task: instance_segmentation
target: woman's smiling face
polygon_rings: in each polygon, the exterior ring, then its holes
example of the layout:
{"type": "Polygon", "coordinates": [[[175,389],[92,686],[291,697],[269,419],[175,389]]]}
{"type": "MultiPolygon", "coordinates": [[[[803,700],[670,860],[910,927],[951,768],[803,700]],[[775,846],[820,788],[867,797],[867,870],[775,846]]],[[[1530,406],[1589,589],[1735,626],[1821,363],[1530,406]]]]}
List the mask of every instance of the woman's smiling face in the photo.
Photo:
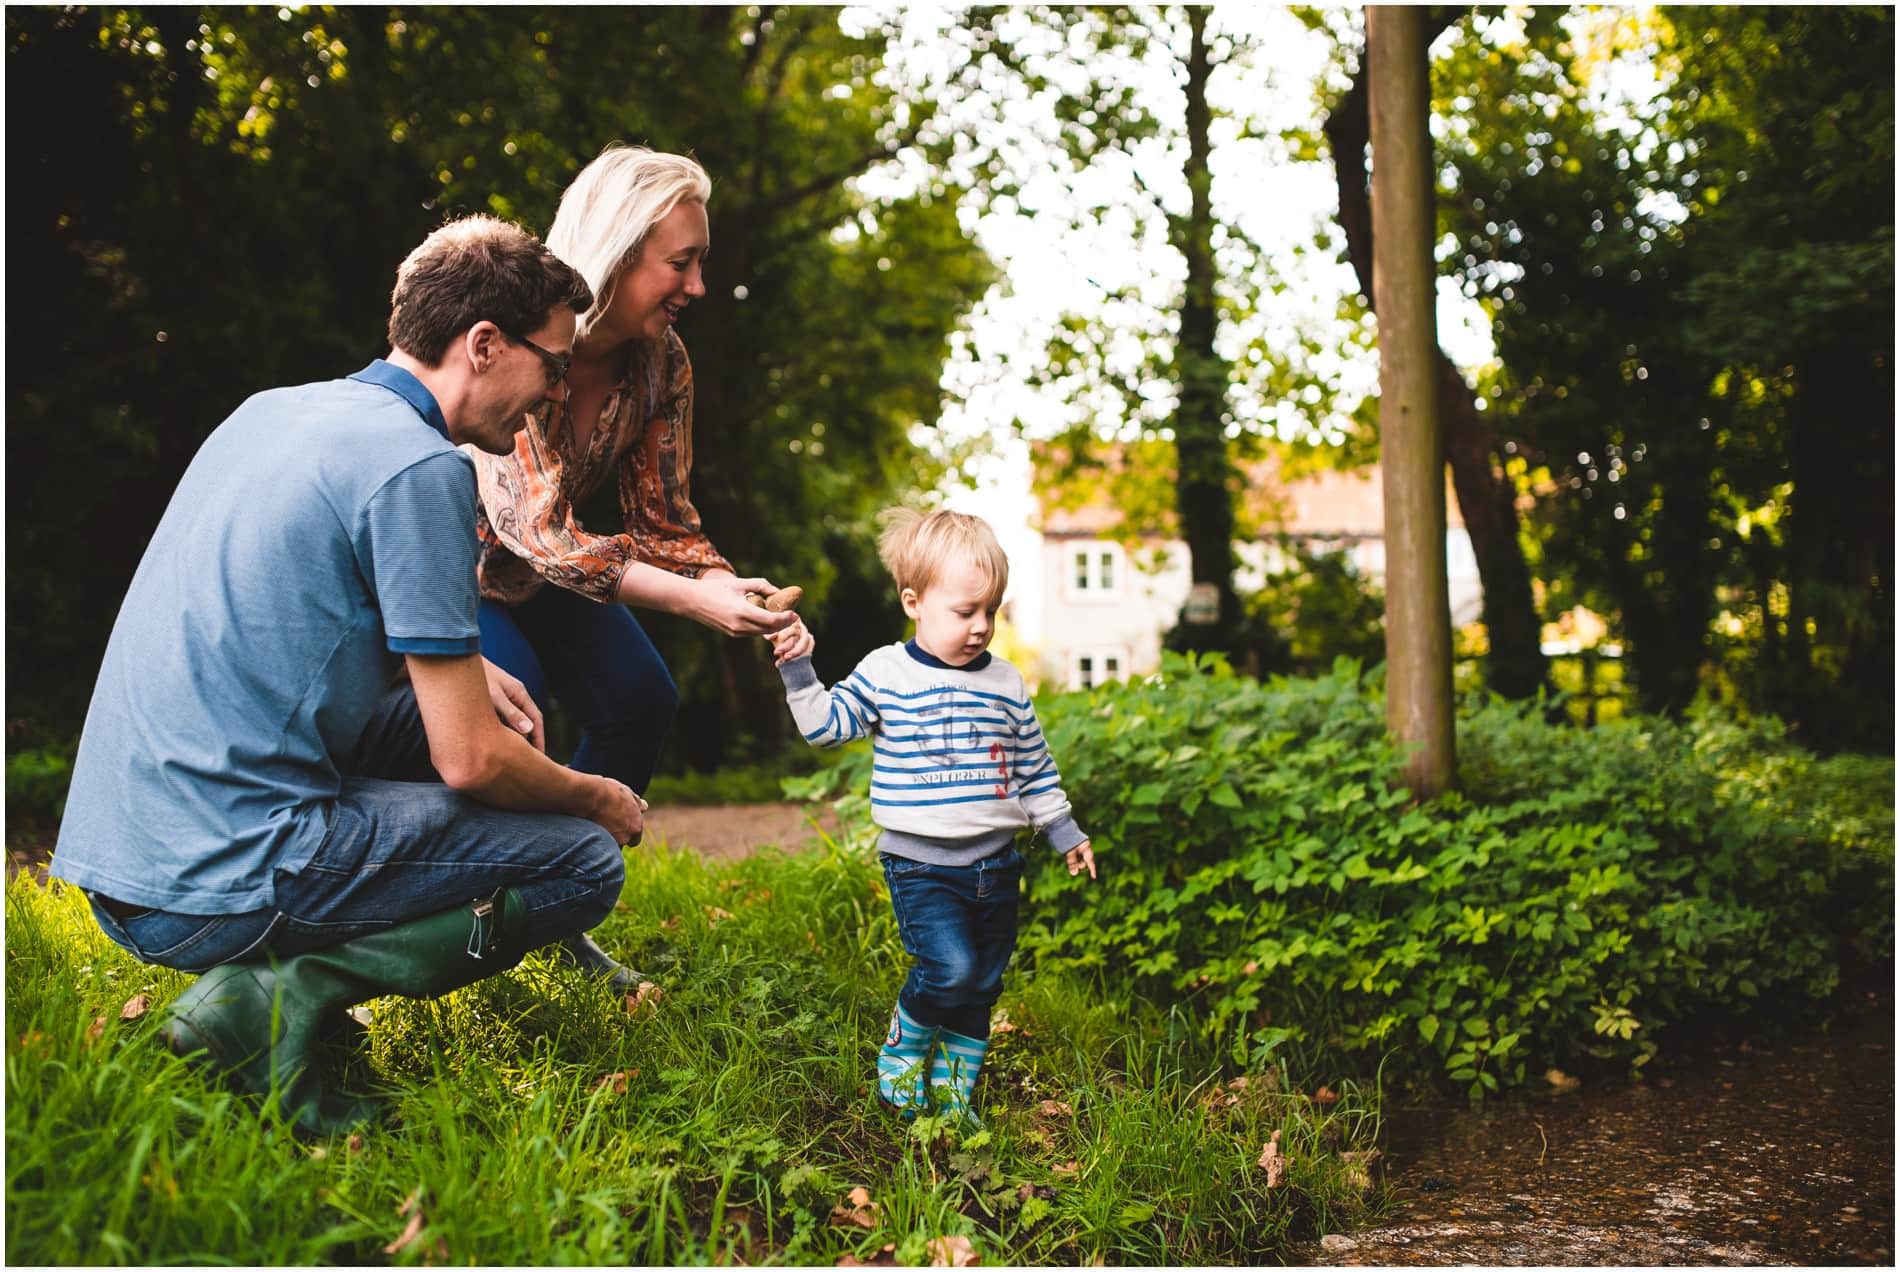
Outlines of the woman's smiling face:
{"type": "Polygon", "coordinates": [[[612,301],[597,326],[617,343],[630,339],[659,340],[688,304],[705,293],[701,270],[709,244],[709,226],[704,204],[683,200],[655,224],[641,245],[638,261],[623,271],[616,282],[612,301]]]}

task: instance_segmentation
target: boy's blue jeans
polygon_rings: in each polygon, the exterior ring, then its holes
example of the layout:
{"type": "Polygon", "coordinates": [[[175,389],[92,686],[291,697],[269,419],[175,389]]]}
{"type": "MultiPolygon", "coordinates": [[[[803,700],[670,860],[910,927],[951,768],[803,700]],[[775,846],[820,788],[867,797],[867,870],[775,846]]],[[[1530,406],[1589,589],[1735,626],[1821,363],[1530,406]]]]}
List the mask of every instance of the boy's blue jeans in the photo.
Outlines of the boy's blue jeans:
{"type": "Polygon", "coordinates": [[[115,914],[94,897],[90,908],[107,936],[140,960],[194,973],[240,959],[283,958],[337,944],[445,909],[504,887],[515,887],[527,905],[530,944],[542,944],[589,930],[610,914],[625,881],[622,851],[610,833],[588,820],[559,814],[514,812],[487,805],[445,787],[428,764],[427,744],[413,692],[406,683],[386,696],[362,737],[330,812],[330,830],[314,858],[298,872],[277,871],[273,906],[233,915],[205,916],[158,910],[115,914]]]}
{"type": "Polygon", "coordinates": [[[965,867],[940,866],[882,854],[881,861],[903,944],[915,961],[900,992],[899,1003],[918,1024],[941,1027],[973,1039],[986,1040],[990,1033],[990,1013],[1000,995],[1003,974],[1013,953],[1018,931],[1019,887],[1024,863],[1016,849],[1011,848],[965,867]]]}
{"type": "Polygon", "coordinates": [[[625,605],[600,603],[550,584],[518,606],[483,599],[478,614],[483,656],[519,679],[545,714],[551,693],[583,730],[570,764],[575,770],[615,778],[643,795],[648,787],[680,701],[677,686],[655,646],[625,605]]]}

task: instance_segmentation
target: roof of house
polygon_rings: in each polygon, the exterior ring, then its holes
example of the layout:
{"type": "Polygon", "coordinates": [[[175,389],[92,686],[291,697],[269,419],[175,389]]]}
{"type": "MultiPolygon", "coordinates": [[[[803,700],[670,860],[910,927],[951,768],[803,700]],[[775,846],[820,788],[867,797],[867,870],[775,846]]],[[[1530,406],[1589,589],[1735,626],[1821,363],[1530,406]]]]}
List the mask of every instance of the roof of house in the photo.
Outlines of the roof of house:
{"type": "MultiPolygon", "coordinates": [[[[1384,523],[1382,475],[1377,466],[1351,472],[1324,470],[1281,482],[1279,460],[1271,457],[1244,466],[1247,485],[1243,498],[1252,522],[1301,537],[1383,538],[1384,523]]],[[[1100,490],[1078,507],[1063,507],[1040,488],[1036,491],[1041,531],[1046,537],[1097,537],[1113,530],[1123,520],[1123,512],[1108,501],[1106,490],[1100,490]]],[[[1461,527],[1462,519],[1447,476],[1447,526],[1461,527]]],[[[1120,448],[1112,448],[1108,463],[1120,462],[1120,448]]]]}

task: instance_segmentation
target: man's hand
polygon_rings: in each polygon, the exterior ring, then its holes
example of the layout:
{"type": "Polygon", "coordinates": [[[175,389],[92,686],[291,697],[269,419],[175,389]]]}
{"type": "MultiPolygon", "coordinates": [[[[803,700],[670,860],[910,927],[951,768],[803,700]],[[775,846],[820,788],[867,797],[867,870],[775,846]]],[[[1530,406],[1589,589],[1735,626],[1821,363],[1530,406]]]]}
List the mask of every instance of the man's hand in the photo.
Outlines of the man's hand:
{"type": "Polygon", "coordinates": [[[781,631],[797,621],[795,613],[773,613],[755,606],[747,600],[747,593],[769,594],[779,589],[764,578],[739,578],[726,571],[714,569],[691,581],[691,591],[688,602],[679,612],[726,636],[769,635],[781,631]]]}
{"type": "Polygon", "coordinates": [[[782,666],[793,659],[810,655],[815,647],[815,639],[800,619],[784,629],[768,637],[773,647],[775,665],[782,666]]]}
{"type": "Polygon", "coordinates": [[[1085,866],[1092,881],[1097,878],[1095,860],[1090,841],[1085,839],[1083,842],[1067,852],[1065,858],[1071,876],[1077,875],[1085,866]]]}
{"type": "Polygon", "coordinates": [[[482,664],[490,699],[500,720],[510,729],[527,737],[538,751],[545,752],[543,714],[522,682],[483,657],[482,664]]]}
{"type": "Polygon", "coordinates": [[[619,843],[626,845],[638,845],[643,833],[643,814],[647,807],[646,802],[629,787],[613,778],[599,777],[596,782],[594,807],[588,815],[590,819],[614,835],[619,843]]]}

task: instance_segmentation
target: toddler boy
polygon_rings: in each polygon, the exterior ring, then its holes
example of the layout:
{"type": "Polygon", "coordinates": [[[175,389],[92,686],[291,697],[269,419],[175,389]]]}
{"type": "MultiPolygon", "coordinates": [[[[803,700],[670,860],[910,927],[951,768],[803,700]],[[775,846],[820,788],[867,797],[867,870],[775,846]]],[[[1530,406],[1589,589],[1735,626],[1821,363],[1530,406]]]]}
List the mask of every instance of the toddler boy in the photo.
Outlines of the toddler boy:
{"type": "Polygon", "coordinates": [[[990,1015],[1016,941],[1022,859],[1013,846],[1019,830],[1031,826],[1064,855],[1071,874],[1097,874],[1089,839],[1076,824],[1019,671],[988,651],[1008,577],[1008,560],[989,525],[967,514],[900,509],[887,513],[879,550],[896,583],[905,614],[916,623],[915,639],[875,650],[828,692],[811,667],[814,639],[801,622],[772,637],[791,712],[806,741],[826,748],[875,734],[871,800],[881,860],[902,941],[915,961],[901,990],[877,1065],[879,1099],[907,1117],[926,1105],[929,1092],[959,1115],[968,1115],[975,1082],[989,1047],[990,1015]]]}

